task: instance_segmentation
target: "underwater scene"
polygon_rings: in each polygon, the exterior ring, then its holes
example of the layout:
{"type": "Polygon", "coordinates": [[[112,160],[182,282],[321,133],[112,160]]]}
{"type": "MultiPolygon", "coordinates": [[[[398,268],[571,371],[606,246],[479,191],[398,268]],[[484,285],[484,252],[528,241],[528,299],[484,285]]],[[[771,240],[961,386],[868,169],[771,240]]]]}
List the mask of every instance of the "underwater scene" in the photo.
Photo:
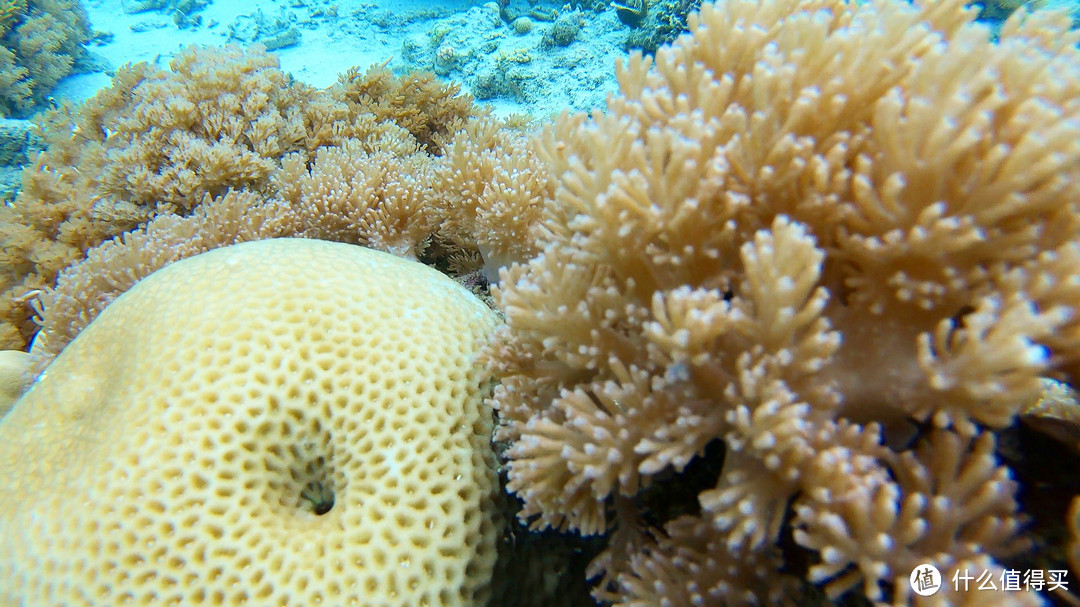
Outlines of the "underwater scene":
{"type": "Polygon", "coordinates": [[[409,607],[1023,605],[1080,606],[1080,1],[1074,0],[430,0],[0,0],[0,607],[195,605],[409,607]]]}

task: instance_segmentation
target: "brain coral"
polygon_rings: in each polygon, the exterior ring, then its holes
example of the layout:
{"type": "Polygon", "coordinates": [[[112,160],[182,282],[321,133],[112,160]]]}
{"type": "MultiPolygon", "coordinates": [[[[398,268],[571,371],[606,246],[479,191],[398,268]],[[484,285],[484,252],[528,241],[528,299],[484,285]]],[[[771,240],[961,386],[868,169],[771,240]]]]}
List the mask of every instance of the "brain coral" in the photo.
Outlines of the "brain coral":
{"type": "Polygon", "coordinates": [[[463,289],[431,268],[359,247],[313,240],[277,239],[235,245],[177,262],[149,276],[110,305],[55,361],[0,425],[0,604],[46,604],[471,605],[486,600],[499,530],[493,512],[497,481],[489,440],[491,419],[484,408],[474,350],[496,324],[490,311],[463,289]]]}
{"type": "Polygon", "coordinates": [[[0,355],[0,417],[2,417],[18,398],[24,388],[24,378],[27,374],[29,358],[27,353],[16,350],[1,350],[0,355]]]}

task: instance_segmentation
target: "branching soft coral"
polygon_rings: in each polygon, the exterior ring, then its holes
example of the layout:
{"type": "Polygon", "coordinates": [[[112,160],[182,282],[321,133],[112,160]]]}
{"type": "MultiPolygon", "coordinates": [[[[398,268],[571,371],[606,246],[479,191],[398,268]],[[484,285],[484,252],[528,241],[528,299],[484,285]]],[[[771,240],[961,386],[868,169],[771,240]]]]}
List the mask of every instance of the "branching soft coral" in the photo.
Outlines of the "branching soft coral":
{"type": "MultiPolygon", "coordinates": [[[[66,105],[45,118],[46,150],[23,176],[23,191],[13,206],[0,208],[0,289],[5,293],[0,306],[0,347],[24,350],[38,327],[33,321],[35,297],[54,286],[58,272],[80,260],[92,247],[163,214],[189,215],[203,201],[241,190],[265,197],[281,196],[314,212],[332,202],[314,195],[312,179],[328,180],[334,164],[340,165],[336,180],[352,180],[349,171],[363,167],[367,185],[356,185],[344,213],[353,213],[360,231],[342,239],[416,255],[433,226],[444,218],[448,208],[425,194],[432,186],[424,175],[441,143],[485,114],[467,97],[423,74],[396,79],[386,69],[374,68],[364,75],[352,70],[337,86],[319,91],[297,82],[279,69],[276,58],[256,48],[245,51],[232,46],[219,49],[189,48],[177,55],[168,72],[140,64],[119,69],[112,85],[78,108],[66,105]],[[365,146],[367,156],[348,160],[358,145],[365,146]],[[306,181],[295,181],[311,170],[314,175],[306,181]],[[371,209],[372,195],[383,201],[371,209]]],[[[322,232],[327,239],[334,230],[327,224],[322,232]]]]}
{"type": "MultiPolygon", "coordinates": [[[[1021,522],[1013,496],[1017,488],[1007,469],[996,462],[993,436],[987,432],[969,439],[947,430],[935,430],[914,450],[882,458],[892,477],[881,475],[873,483],[853,482],[849,491],[809,492],[795,501],[795,541],[822,553],[822,562],[809,570],[812,581],[826,581],[830,596],[838,596],[861,580],[865,594],[874,601],[883,599],[881,584],[892,585],[902,597],[903,580],[929,557],[936,559],[948,581],[954,570],[989,556],[1006,556],[1026,546],[1016,535],[1021,522]]],[[[1017,597],[1017,602],[1039,603],[1034,597],[1017,597]]]]}
{"type": "Polygon", "coordinates": [[[161,214],[146,225],[89,250],[86,258],[61,272],[55,287],[44,287],[34,296],[41,326],[32,348],[32,376],[38,374],[106,305],[145,276],[167,264],[211,249],[243,241],[277,237],[305,237],[362,245],[415,259],[435,234],[445,210],[431,185],[435,168],[434,158],[421,151],[416,139],[401,127],[366,115],[355,121],[356,133],[365,132],[364,137],[347,139],[339,145],[320,148],[309,164],[303,151],[285,155],[263,191],[234,190],[213,199],[209,194],[187,215],[161,214]]]}
{"type": "Polygon", "coordinates": [[[1022,545],[1015,482],[994,456],[993,430],[1007,425],[1039,394],[1041,378],[1056,373],[1076,380],[1080,294],[1073,264],[1080,242],[1080,57],[1067,17],[1054,13],[1013,16],[995,44],[959,0],[910,4],[895,0],[730,0],[691,17],[691,33],[649,59],[634,55],[618,72],[620,88],[604,115],[565,115],[537,141],[556,191],[539,212],[534,256],[505,270],[494,294],[509,323],[490,347],[501,439],[509,442],[508,476],[532,524],[593,534],[615,529],[608,552],[597,561],[604,576],[596,595],[619,604],[656,604],[669,595],[732,604],[778,599],[759,576],[737,573],[740,566],[798,573],[780,548],[785,525],[800,548],[822,559],[806,576],[833,595],[859,588],[870,600],[909,600],[900,592],[914,562],[932,562],[945,572],[967,563],[990,569],[1022,545]],[[726,448],[721,474],[680,517],[667,521],[625,513],[650,511],[650,486],[683,474],[714,440],[726,448]],[[897,430],[907,427],[922,437],[913,449],[897,430]]]}
{"type": "Polygon", "coordinates": [[[315,238],[360,244],[415,259],[435,230],[437,216],[434,201],[435,193],[430,184],[433,169],[430,157],[420,151],[415,140],[407,133],[389,133],[372,141],[348,140],[340,146],[319,149],[309,171],[298,153],[282,160],[282,169],[274,178],[279,195],[296,211],[308,227],[305,235],[315,238]]]}
{"type": "Polygon", "coordinates": [[[297,236],[302,229],[299,217],[288,205],[277,199],[266,201],[259,195],[248,192],[230,192],[225,196],[203,203],[189,216],[161,215],[143,227],[92,249],[87,258],[61,272],[56,288],[44,289],[39,296],[38,308],[42,313],[41,328],[31,350],[29,379],[38,376],[67,344],[116,298],[151,273],[173,262],[231,244],[269,238],[297,236]]]}
{"type": "Polygon", "coordinates": [[[425,150],[433,155],[441,155],[443,145],[469,119],[486,115],[486,111],[475,105],[471,96],[461,94],[458,85],[441,83],[431,72],[409,74],[399,79],[383,65],[370,68],[362,73],[357,67],[347,71],[329,91],[335,100],[345,103],[352,115],[373,114],[378,121],[392,121],[410,132],[425,150]]]}
{"type": "Polygon", "coordinates": [[[545,201],[551,198],[554,185],[543,162],[537,152],[535,142],[520,131],[512,129],[492,119],[484,118],[467,123],[445,143],[435,174],[435,187],[441,194],[441,201],[447,222],[442,230],[449,239],[459,242],[474,242],[482,251],[488,276],[494,280],[499,268],[513,261],[522,261],[537,252],[531,230],[537,225],[545,201]]]}
{"type": "Polygon", "coordinates": [[[0,36],[4,45],[0,50],[0,114],[24,115],[43,102],[51,93],[57,82],[71,72],[76,59],[85,54],[84,44],[91,36],[88,16],[79,0],[7,0],[0,5],[0,36]]]}
{"type": "MultiPolygon", "coordinates": [[[[236,47],[219,50],[189,49],[174,59],[170,73],[141,64],[120,69],[112,85],[77,110],[67,105],[46,118],[44,132],[47,149],[23,175],[23,190],[13,205],[0,210],[0,238],[3,244],[2,283],[6,301],[21,301],[34,290],[51,287],[58,272],[82,257],[86,250],[161,213],[187,213],[207,195],[220,196],[232,188],[257,188],[265,186],[281,155],[305,144],[306,127],[301,111],[313,91],[292,83],[277,67],[276,59],[258,51],[244,54],[236,47]]],[[[28,305],[5,310],[4,319],[18,330],[17,340],[26,342],[33,333],[28,305]]],[[[25,344],[7,343],[5,347],[22,348],[25,344]]]]}
{"type": "Polygon", "coordinates": [[[158,204],[171,205],[186,213],[206,195],[222,195],[227,189],[256,188],[264,184],[282,154],[300,148],[306,134],[300,108],[312,91],[292,83],[287,75],[277,69],[277,58],[263,53],[246,53],[234,46],[223,50],[195,49],[181,54],[170,63],[170,72],[151,72],[131,90],[128,111],[97,132],[106,139],[117,138],[127,144],[110,148],[108,161],[102,176],[102,194],[141,206],[158,204]]]}

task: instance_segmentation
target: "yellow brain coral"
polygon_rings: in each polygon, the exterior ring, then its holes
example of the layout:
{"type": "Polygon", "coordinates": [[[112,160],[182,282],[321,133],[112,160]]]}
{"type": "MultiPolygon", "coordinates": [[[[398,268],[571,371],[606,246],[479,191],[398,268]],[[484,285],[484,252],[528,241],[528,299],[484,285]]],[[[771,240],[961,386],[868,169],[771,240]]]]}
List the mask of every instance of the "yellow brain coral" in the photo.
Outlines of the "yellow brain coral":
{"type": "Polygon", "coordinates": [[[53,604],[482,605],[488,592],[498,532],[493,511],[497,482],[490,445],[490,415],[484,407],[474,349],[496,324],[492,313],[466,291],[431,268],[359,247],[311,240],[281,239],[239,244],[177,262],[151,275],[113,303],[61,354],[0,425],[0,604],[53,604]]]}

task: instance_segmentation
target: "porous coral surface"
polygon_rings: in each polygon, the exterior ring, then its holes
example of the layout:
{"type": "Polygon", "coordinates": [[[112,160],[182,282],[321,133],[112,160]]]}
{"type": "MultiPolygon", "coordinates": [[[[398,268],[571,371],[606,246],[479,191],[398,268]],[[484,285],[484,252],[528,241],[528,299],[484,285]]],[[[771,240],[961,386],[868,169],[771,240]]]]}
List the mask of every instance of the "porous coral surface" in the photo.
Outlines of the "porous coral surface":
{"type": "Polygon", "coordinates": [[[498,486],[490,446],[491,415],[482,403],[475,349],[495,324],[492,312],[456,283],[427,267],[356,246],[301,239],[275,239],[227,247],[167,266],[119,298],[72,343],[0,424],[0,605],[73,605],[174,604],[480,605],[486,600],[498,534],[493,494],[498,486]]]}

